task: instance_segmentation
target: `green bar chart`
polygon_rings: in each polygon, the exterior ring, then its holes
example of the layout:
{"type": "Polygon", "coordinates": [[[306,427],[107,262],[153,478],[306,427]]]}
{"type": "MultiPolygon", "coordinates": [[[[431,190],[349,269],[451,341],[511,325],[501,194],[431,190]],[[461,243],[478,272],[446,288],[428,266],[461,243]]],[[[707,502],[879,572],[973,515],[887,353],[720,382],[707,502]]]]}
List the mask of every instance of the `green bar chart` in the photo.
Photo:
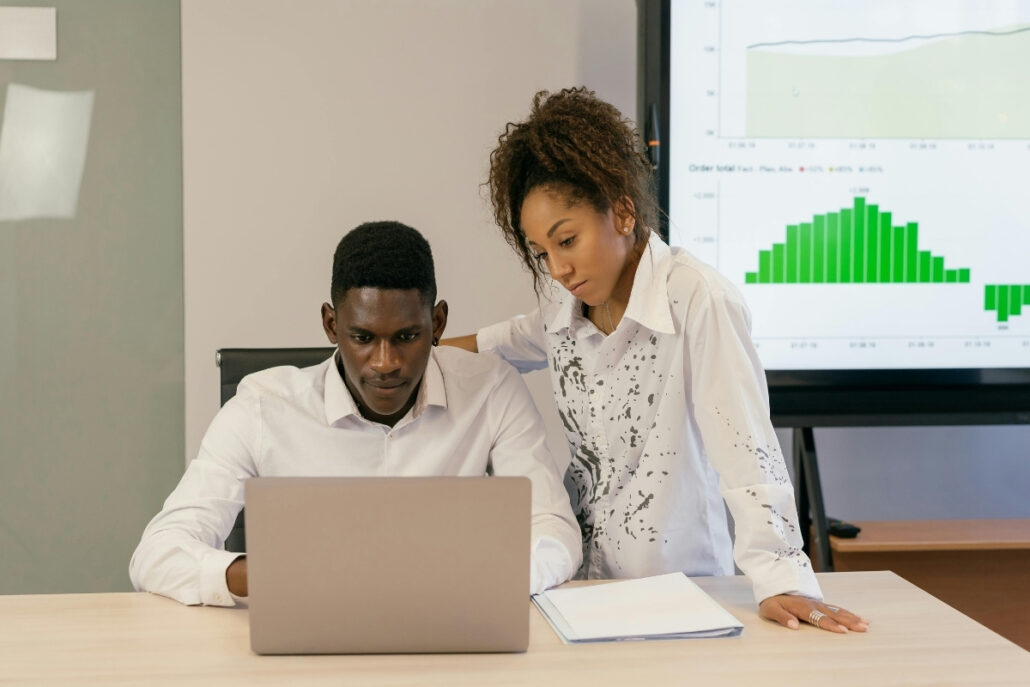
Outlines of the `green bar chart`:
{"type": "Polygon", "coordinates": [[[985,292],[984,307],[986,311],[996,313],[998,322],[1008,322],[1010,317],[1021,315],[1024,306],[1030,307],[1030,284],[1008,285],[991,284],[985,286],[985,292]]]}
{"type": "Polygon", "coordinates": [[[944,257],[919,250],[919,229],[917,221],[895,226],[891,211],[882,210],[878,205],[867,203],[865,197],[855,197],[852,207],[813,216],[811,220],[787,226],[785,242],[773,244],[771,249],[759,251],[758,270],[745,273],[745,284],[961,283],[970,283],[970,268],[947,268],[944,257]]]}

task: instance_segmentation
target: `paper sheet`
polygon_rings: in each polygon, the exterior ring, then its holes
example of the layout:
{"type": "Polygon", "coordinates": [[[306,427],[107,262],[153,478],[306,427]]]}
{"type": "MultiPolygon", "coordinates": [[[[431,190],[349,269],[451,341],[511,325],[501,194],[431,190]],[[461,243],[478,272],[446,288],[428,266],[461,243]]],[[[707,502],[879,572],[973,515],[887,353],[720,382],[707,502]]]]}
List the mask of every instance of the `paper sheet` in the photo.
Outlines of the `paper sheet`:
{"type": "Polygon", "coordinates": [[[94,97],[93,91],[75,92],[50,91],[13,83],[8,86],[0,142],[0,220],[16,220],[47,217],[74,218],[86,156],[94,97]]]}
{"type": "Polygon", "coordinates": [[[538,606],[561,636],[571,642],[738,634],[743,625],[681,572],[659,576],[577,588],[551,590],[535,597],[538,606]]]}

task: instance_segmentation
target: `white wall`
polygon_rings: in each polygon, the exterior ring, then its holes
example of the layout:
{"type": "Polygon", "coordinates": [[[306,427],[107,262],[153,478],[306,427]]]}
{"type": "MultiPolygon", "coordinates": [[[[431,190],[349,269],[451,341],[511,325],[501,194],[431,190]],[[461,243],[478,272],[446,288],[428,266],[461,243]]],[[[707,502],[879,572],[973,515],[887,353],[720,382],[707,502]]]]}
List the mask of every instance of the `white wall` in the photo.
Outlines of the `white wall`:
{"type": "MultiPolygon", "coordinates": [[[[395,218],[420,228],[434,247],[441,296],[451,302],[450,334],[462,333],[534,306],[529,281],[491,223],[477,184],[485,178],[488,153],[505,121],[524,118],[534,91],[586,83],[629,115],[635,114],[636,8],[634,0],[330,0],[229,2],[225,0],[182,0],[186,374],[186,454],[190,459],[219,403],[214,351],[219,347],[324,345],[317,309],[328,293],[332,250],[343,232],[368,219],[395,218]]],[[[816,435],[829,514],[849,519],[980,517],[1030,517],[1030,427],[1011,428],[914,428],[818,430],[816,435]]],[[[550,423],[552,446],[564,454],[545,378],[530,383],[550,423]]]]}
{"type": "MultiPolygon", "coordinates": [[[[486,177],[488,155],[506,121],[524,118],[535,91],[586,83],[630,116],[635,112],[636,5],[632,0],[328,0],[231,2],[224,0],[182,1],[186,417],[186,459],[195,455],[205,428],[218,408],[218,377],[213,354],[220,347],[325,345],[318,308],[328,297],[332,253],[341,235],[362,221],[391,218],[411,224],[424,233],[434,249],[440,295],[452,306],[448,333],[457,335],[534,307],[529,279],[494,227],[478,186],[486,177]]],[[[538,401],[551,404],[546,377],[530,380],[538,401]]],[[[553,446],[565,452],[564,443],[552,421],[553,446]]]]}

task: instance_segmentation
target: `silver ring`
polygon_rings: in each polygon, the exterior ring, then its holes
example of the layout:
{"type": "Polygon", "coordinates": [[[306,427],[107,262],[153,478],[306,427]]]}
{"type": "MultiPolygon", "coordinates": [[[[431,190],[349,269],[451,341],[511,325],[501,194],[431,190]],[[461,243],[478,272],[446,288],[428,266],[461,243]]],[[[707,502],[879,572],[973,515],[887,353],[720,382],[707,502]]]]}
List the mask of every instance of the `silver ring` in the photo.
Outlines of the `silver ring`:
{"type": "Polygon", "coordinates": [[[816,609],[813,609],[810,613],[808,617],[810,623],[815,626],[819,626],[819,621],[827,615],[816,609]]]}
{"type": "Polygon", "coordinates": [[[840,607],[830,606],[828,604],[827,608],[832,612],[836,612],[835,613],[840,611],[840,607]]]}

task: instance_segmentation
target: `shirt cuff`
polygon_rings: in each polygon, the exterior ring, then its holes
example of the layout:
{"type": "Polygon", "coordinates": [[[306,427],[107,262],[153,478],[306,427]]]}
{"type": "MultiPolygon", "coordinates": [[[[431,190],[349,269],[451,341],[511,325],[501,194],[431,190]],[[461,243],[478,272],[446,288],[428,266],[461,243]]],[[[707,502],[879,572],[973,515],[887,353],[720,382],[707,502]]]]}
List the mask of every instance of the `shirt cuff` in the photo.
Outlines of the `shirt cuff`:
{"type": "Polygon", "coordinates": [[[230,564],[243,554],[236,552],[231,552],[220,550],[212,550],[205,555],[201,562],[200,571],[200,602],[206,605],[221,606],[234,606],[236,602],[227,585],[226,571],[230,564]]]}
{"type": "Polygon", "coordinates": [[[786,594],[802,596],[819,601],[823,601],[823,594],[814,573],[810,567],[798,567],[790,572],[786,572],[771,579],[764,579],[760,582],[755,580],[753,584],[754,595],[758,603],[772,596],[786,594]]]}
{"type": "Polygon", "coordinates": [[[507,321],[503,321],[485,327],[479,330],[476,335],[477,349],[480,352],[495,352],[506,341],[510,338],[511,323],[507,321]]]}
{"type": "Polygon", "coordinates": [[[530,594],[535,594],[562,583],[568,580],[574,572],[572,560],[568,551],[564,545],[556,539],[547,535],[543,535],[537,539],[531,555],[530,594]]]}

